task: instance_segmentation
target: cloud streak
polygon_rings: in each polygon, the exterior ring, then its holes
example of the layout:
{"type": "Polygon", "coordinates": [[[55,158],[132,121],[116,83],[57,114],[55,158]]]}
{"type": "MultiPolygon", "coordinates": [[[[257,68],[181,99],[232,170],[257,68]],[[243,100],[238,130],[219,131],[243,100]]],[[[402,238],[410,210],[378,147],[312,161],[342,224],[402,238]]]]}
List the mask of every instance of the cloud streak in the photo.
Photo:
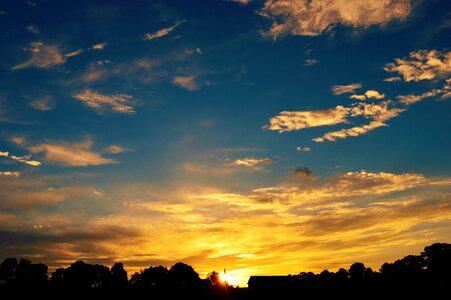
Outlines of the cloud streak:
{"type": "Polygon", "coordinates": [[[199,89],[198,85],[196,82],[196,76],[192,75],[194,76],[175,76],[172,81],[173,84],[183,88],[189,91],[195,91],[199,89]]]}
{"type": "Polygon", "coordinates": [[[48,111],[54,109],[56,105],[54,100],[52,96],[49,95],[37,100],[35,100],[29,103],[30,106],[37,110],[46,111],[48,111]]]}
{"type": "Polygon", "coordinates": [[[165,36],[169,34],[174,30],[181,24],[185,21],[180,21],[182,22],[178,22],[172,26],[161,29],[153,33],[148,33],[144,35],[144,40],[148,41],[151,40],[157,39],[165,36]]]}
{"type": "Polygon", "coordinates": [[[14,70],[18,70],[30,67],[34,67],[38,68],[47,69],[55,66],[60,65],[65,63],[68,57],[72,57],[78,55],[81,51],[79,50],[65,54],[61,53],[61,51],[58,46],[54,45],[47,45],[42,42],[31,42],[31,48],[26,50],[32,53],[32,58],[20,64],[14,66],[9,69],[14,70]]]}
{"type": "Polygon", "coordinates": [[[18,177],[22,174],[20,172],[16,171],[0,171],[0,176],[7,176],[18,177]]]}
{"type": "Polygon", "coordinates": [[[100,154],[91,150],[92,146],[92,142],[89,138],[79,143],[69,143],[65,142],[55,143],[43,143],[28,147],[29,151],[33,153],[44,153],[45,162],[70,167],[78,167],[97,166],[117,163],[116,160],[104,157],[100,154]]]}
{"type": "Polygon", "coordinates": [[[360,105],[354,106],[351,110],[351,116],[354,117],[363,116],[367,119],[373,120],[368,124],[326,133],[321,137],[314,138],[313,141],[319,143],[326,141],[335,141],[340,139],[344,139],[348,137],[354,137],[368,133],[379,127],[384,127],[389,126],[384,122],[396,117],[401,113],[405,111],[405,109],[395,107],[393,101],[383,101],[378,104],[373,104],[361,103],[360,105]]]}
{"type": "Polygon", "coordinates": [[[87,106],[95,110],[99,111],[103,111],[119,113],[130,114],[135,113],[133,105],[133,100],[132,96],[125,94],[117,94],[107,95],[96,92],[90,89],[86,89],[74,94],[71,96],[77,100],[81,101],[87,106]]]}
{"type": "Polygon", "coordinates": [[[31,155],[18,156],[12,155],[7,151],[5,152],[0,151],[0,157],[6,157],[19,162],[32,166],[40,166],[41,164],[41,162],[34,160],[31,159],[31,155]]]}
{"type": "Polygon", "coordinates": [[[244,157],[246,158],[237,159],[233,161],[229,162],[225,162],[224,165],[228,166],[237,167],[244,167],[253,169],[258,170],[262,170],[264,166],[271,165],[274,161],[270,158],[262,158],[248,157],[244,157]]]}
{"type": "Polygon", "coordinates": [[[344,85],[334,85],[332,88],[332,93],[335,95],[341,95],[347,93],[355,93],[356,91],[357,90],[361,88],[363,86],[359,83],[352,83],[354,84],[344,85]]]}
{"type": "Polygon", "coordinates": [[[433,97],[440,96],[441,99],[447,99],[451,97],[451,79],[447,79],[445,84],[443,88],[441,89],[434,89],[430,91],[428,91],[418,95],[413,94],[405,95],[400,95],[396,98],[400,101],[399,102],[405,105],[410,105],[424,100],[424,99],[433,97]]]}

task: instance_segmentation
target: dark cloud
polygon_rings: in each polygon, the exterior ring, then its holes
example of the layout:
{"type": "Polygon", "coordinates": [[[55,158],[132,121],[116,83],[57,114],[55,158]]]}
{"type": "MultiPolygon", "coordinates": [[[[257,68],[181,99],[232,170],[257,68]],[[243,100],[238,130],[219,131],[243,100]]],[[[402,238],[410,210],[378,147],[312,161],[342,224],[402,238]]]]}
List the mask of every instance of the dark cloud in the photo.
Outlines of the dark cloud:
{"type": "Polygon", "coordinates": [[[295,168],[294,174],[295,176],[308,177],[312,177],[314,175],[312,171],[306,167],[302,167],[304,166],[300,167],[299,166],[296,170],[295,168]]]}
{"type": "Polygon", "coordinates": [[[134,229],[110,225],[108,226],[99,226],[95,228],[89,229],[82,228],[78,229],[58,229],[57,231],[45,229],[27,230],[22,229],[12,230],[0,230],[0,260],[9,257],[26,257],[31,258],[36,257],[41,262],[51,265],[58,265],[60,260],[89,259],[94,260],[98,263],[103,263],[103,261],[99,261],[98,257],[104,257],[106,262],[111,263],[115,261],[115,254],[109,247],[114,244],[130,244],[130,241],[140,242],[141,233],[134,229]],[[78,257],[73,257],[73,251],[79,253],[78,257]]]}

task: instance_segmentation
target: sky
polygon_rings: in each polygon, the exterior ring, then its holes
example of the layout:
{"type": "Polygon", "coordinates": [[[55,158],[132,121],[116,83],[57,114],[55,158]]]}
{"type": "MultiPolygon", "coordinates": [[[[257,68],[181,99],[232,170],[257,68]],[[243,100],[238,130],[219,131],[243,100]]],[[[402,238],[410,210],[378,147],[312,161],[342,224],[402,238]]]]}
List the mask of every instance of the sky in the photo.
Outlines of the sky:
{"type": "Polygon", "coordinates": [[[20,0],[0,2],[0,258],[21,257],[48,264],[50,269],[69,265],[76,260],[109,265],[121,260],[130,274],[152,265],[170,266],[179,261],[192,265],[203,278],[210,271],[227,269],[232,284],[246,285],[249,275],[279,275],[327,269],[334,271],[360,260],[377,271],[382,263],[420,252],[427,245],[436,242],[451,242],[451,102],[451,5],[450,1],[384,0],[294,0],[86,1],[20,0]]]}

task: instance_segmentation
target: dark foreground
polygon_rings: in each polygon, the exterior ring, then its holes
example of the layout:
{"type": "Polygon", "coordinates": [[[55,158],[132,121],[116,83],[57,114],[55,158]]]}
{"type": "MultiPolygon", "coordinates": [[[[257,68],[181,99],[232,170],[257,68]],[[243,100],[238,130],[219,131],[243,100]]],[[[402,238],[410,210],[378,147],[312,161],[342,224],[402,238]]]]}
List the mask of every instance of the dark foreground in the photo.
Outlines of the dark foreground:
{"type": "Polygon", "coordinates": [[[438,243],[425,247],[421,255],[409,255],[392,263],[384,263],[377,272],[357,261],[347,269],[339,269],[336,273],[325,270],[320,273],[304,272],[295,275],[279,276],[251,276],[248,283],[249,288],[238,288],[221,281],[218,273],[214,271],[208,274],[207,278],[201,279],[191,266],[183,263],[177,263],[170,268],[160,266],[147,268],[129,277],[122,263],[115,263],[111,268],[101,265],[88,264],[82,261],[77,261],[67,268],[59,268],[48,277],[48,267],[41,263],[33,263],[26,259],[7,258],[0,264],[0,299],[86,299],[243,299],[451,299],[451,244],[438,243]]]}
{"type": "Polygon", "coordinates": [[[34,289],[22,290],[0,289],[0,299],[111,299],[210,299],[214,300],[229,299],[235,300],[282,299],[330,300],[337,299],[449,299],[451,292],[450,287],[432,290],[417,289],[383,290],[368,290],[364,289],[348,290],[323,290],[307,291],[296,289],[283,289],[273,288],[265,289],[233,288],[203,291],[186,289],[172,290],[106,290],[56,290],[34,289]]]}

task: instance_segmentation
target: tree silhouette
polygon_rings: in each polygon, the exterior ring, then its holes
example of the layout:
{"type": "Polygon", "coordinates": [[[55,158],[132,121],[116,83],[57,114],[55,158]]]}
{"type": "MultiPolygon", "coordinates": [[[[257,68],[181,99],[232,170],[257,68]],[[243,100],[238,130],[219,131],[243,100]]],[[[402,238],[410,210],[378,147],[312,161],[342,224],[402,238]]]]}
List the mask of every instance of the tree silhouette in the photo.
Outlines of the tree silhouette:
{"type": "Polygon", "coordinates": [[[221,282],[219,273],[215,271],[208,273],[206,278],[210,283],[213,286],[218,286],[222,284],[221,282]]]}
{"type": "Polygon", "coordinates": [[[41,285],[47,282],[48,278],[47,273],[48,267],[42,263],[32,264],[30,260],[25,259],[21,258],[19,262],[15,271],[15,275],[16,283],[22,286],[27,285],[31,285],[36,286],[41,285]]]}
{"type": "Polygon", "coordinates": [[[123,288],[127,286],[128,285],[128,281],[127,270],[126,272],[123,265],[121,262],[117,262],[112,266],[111,271],[111,283],[112,287],[117,288],[123,288]]]}
{"type": "Polygon", "coordinates": [[[52,286],[60,288],[64,286],[64,275],[65,269],[63,268],[57,268],[52,274],[50,280],[50,284],[51,282],[52,286]]]}
{"type": "Polygon", "coordinates": [[[11,283],[15,278],[15,272],[18,265],[18,262],[16,258],[7,258],[1,263],[0,268],[0,280],[4,280],[6,284],[11,284],[11,283]]]}
{"type": "Polygon", "coordinates": [[[190,288],[198,286],[200,283],[200,278],[198,274],[194,270],[191,266],[188,265],[181,262],[178,262],[170,268],[168,274],[169,284],[178,287],[190,287],[190,288]]]}
{"type": "Polygon", "coordinates": [[[426,269],[428,275],[432,281],[438,283],[436,284],[442,287],[451,287],[451,244],[440,243],[436,243],[429,246],[426,246],[424,250],[421,254],[425,261],[426,269]]]}

